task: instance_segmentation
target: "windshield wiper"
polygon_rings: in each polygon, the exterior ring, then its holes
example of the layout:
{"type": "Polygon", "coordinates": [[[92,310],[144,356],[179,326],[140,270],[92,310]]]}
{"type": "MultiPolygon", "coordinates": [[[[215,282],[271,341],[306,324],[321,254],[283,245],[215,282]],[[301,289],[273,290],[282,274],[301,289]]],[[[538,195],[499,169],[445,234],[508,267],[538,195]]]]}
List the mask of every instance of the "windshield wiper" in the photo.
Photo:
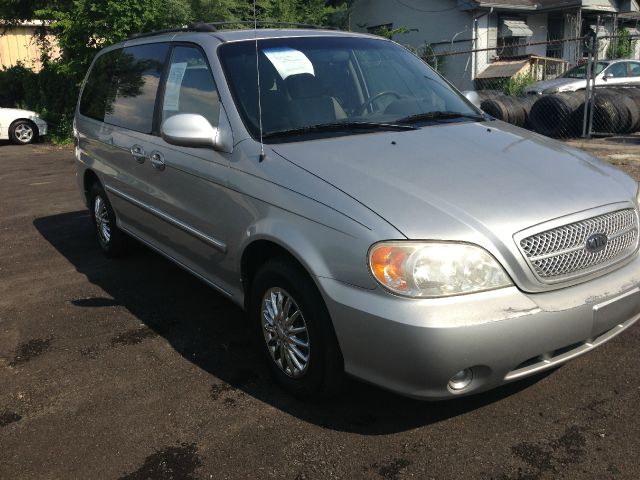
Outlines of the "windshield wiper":
{"type": "Polygon", "coordinates": [[[410,124],[425,121],[434,121],[461,118],[469,118],[478,121],[482,121],[486,120],[486,116],[479,114],[448,111],[432,111],[429,112],[411,115],[397,120],[397,123],[404,124],[410,124]]]}
{"type": "Polygon", "coordinates": [[[410,125],[393,123],[359,122],[336,122],[307,126],[298,128],[266,132],[263,136],[264,139],[289,136],[302,135],[310,133],[317,133],[337,131],[366,130],[388,130],[397,131],[414,130],[417,128],[410,125]]]}

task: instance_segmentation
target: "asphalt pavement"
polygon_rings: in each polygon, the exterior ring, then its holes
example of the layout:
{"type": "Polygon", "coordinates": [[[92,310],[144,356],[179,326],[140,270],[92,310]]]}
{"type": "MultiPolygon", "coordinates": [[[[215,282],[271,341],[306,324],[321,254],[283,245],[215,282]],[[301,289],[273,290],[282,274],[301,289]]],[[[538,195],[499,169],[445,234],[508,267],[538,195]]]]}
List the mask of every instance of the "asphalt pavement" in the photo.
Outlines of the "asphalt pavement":
{"type": "MultiPolygon", "coordinates": [[[[640,479],[640,324],[600,348],[552,372],[473,397],[438,403],[409,400],[353,380],[344,395],[331,401],[302,402],[277,389],[252,345],[242,310],[165,259],[141,246],[126,259],[108,260],[99,251],[88,215],[75,184],[72,149],[40,145],[20,147],[2,143],[0,149],[0,479],[301,479],[353,478],[390,479],[640,479]]],[[[632,152],[619,165],[638,175],[632,152]]]]}

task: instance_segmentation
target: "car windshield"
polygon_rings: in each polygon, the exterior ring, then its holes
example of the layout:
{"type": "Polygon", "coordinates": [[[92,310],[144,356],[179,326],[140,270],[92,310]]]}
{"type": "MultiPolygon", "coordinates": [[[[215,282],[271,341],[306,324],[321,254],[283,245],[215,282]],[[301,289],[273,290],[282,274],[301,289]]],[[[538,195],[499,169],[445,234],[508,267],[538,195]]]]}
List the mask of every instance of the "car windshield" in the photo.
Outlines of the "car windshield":
{"type": "Polygon", "coordinates": [[[256,45],[254,41],[234,42],[222,45],[219,50],[219,55],[238,109],[248,129],[255,138],[259,138],[258,89],[260,92],[263,134],[267,140],[290,134],[338,135],[367,132],[384,129],[404,129],[408,124],[415,128],[432,123],[480,120],[480,112],[421,60],[407,50],[389,41],[378,39],[350,37],[297,37],[258,40],[259,89],[256,71],[256,45]]]}
{"type": "MultiPolygon", "coordinates": [[[[587,69],[587,65],[586,64],[575,67],[564,74],[563,77],[565,78],[586,79],[587,69]]],[[[595,75],[597,75],[603,71],[609,64],[605,62],[598,62],[595,66],[595,75]]]]}

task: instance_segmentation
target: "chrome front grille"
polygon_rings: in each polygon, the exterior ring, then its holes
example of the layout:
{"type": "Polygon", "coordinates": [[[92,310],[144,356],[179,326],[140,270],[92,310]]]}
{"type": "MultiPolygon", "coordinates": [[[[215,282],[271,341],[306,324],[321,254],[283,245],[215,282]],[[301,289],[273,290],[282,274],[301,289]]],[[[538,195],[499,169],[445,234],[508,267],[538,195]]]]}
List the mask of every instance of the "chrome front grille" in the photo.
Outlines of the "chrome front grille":
{"type": "Polygon", "coordinates": [[[542,279],[553,280],[585,274],[604,268],[629,256],[636,250],[638,243],[638,218],[634,209],[623,209],[548,230],[526,237],[520,241],[520,246],[528,261],[537,275],[542,279]],[[586,249],[587,239],[594,234],[605,234],[609,239],[604,249],[593,253],[586,249]]]}

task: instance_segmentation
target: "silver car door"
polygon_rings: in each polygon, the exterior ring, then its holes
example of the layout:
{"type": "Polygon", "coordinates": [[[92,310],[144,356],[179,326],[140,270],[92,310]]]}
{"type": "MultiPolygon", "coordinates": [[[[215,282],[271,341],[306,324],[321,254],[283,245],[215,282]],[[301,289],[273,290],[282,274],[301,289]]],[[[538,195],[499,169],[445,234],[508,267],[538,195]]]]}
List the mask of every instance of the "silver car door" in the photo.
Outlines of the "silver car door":
{"type": "Polygon", "coordinates": [[[94,61],[84,86],[80,100],[76,125],[78,133],[78,154],[81,160],[97,173],[105,187],[117,183],[117,166],[120,162],[120,151],[114,144],[114,126],[104,123],[105,112],[112,107],[116,92],[116,73],[118,60],[123,49],[114,49],[101,54],[94,61]]]}
{"type": "Polygon", "coordinates": [[[636,61],[631,61],[633,62],[627,62],[629,63],[629,67],[630,83],[631,84],[635,86],[640,86],[640,62],[636,61]]]}
{"type": "Polygon", "coordinates": [[[604,85],[611,86],[622,86],[629,83],[628,62],[617,62],[610,65],[603,73],[605,81],[604,85]]]}
{"type": "Polygon", "coordinates": [[[153,147],[157,133],[154,132],[154,114],[161,77],[169,50],[169,43],[149,43],[124,48],[118,60],[116,79],[116,92],[111,102],[107,104],[104,119],[105,125],[111,129],[112,145],[110,159],[112,171],[104,185],[122,228],[150,243],[155,243],[153,226],[148,225],[149,215],[147,207],[150,203],[152,189],[148,156],[153,147]]]}
{"type": "MultiPolygon", "coordinates": [[[[209,148],[190,148],[171,145],[156,136],[152,145],[148,145],[149,164],[145,166],[151,187],[149,203],[162,226],[157,226],[157,234],[163,251],[226,292],[231,289],[221,270],[227,249],[227,237],[225,225],[232,220],[234,209],[227,186],[228,162],[225,154],[209,148]]],[[[217,89],[205,55],[197,46],[190,44],[176,44],[173,48],[167,70],[166,80],[159,103],[159,124],[173,115],[187,113],[203,115],[213,126],[218,126],[221,109],[217,89]]]]}

